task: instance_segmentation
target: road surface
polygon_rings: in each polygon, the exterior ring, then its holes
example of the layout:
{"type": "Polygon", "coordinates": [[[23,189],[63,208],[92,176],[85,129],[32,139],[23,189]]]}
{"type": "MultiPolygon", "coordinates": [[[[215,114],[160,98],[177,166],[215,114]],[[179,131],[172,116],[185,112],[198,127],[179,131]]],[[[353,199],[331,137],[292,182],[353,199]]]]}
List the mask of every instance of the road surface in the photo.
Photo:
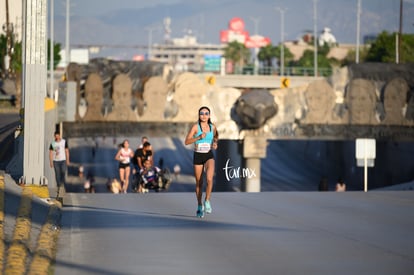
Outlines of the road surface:
{"type": "Polygon", "coordinates": [[[61,231],[59,240],[55,274],[238,274],[407,274],[414,274],[414,238],[412,232],[414,225],[414,193],[410,191],[374,191],[369,193],[359,192],[308,192],[214,193],[212,199],[213,213],[202,219],[195,217],[196,206],[194,193],[106,194],[67,193],[64,202],[61,231]]]}

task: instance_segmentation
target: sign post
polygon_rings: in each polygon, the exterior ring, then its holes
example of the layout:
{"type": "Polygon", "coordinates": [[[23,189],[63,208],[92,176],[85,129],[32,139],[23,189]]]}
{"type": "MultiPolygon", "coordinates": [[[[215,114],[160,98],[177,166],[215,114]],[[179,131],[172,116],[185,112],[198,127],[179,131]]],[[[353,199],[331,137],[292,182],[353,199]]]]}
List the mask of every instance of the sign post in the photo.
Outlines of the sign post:
{"type": "Polygon", "coordinates": [[[361,138],[363,139],[356,139],[356,152],[357,166],[359,167],[363,166],[364,168],[364,192],[367,192],[368,186],[368,166],[370,167],[374,167],[374,162],[376,155],[376,143],[375,139],[367,139],[361,138]]]}

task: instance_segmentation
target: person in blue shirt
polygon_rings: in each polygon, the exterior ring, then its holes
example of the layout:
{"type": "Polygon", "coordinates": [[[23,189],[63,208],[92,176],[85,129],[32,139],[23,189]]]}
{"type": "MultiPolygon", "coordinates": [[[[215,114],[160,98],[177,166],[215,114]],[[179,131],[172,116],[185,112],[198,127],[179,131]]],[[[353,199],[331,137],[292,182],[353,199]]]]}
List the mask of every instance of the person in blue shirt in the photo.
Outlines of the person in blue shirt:
{"type": "Polygon", "coordinates": [[[217,150],[218,136],[218,132],[216,126],[212,123],[210,118],[211,112],[209,108],[203,105],[198,112],[198,122],[193,125],[189,131],[185,139],[185,145],[194,144],[194,159],[193,157],[194,172],[196,183],[196,196],[198,205],[197,208],[196,216],[201,218],[204,217],[204,213],[211,213],[212,209],[210,199],[212,193],[215,164],[214,156],[212,150],[217,150]],[[206,189],[204,204],[202,199],[203,195],[203,171],[205,171],[207,184],[206,189]]]}

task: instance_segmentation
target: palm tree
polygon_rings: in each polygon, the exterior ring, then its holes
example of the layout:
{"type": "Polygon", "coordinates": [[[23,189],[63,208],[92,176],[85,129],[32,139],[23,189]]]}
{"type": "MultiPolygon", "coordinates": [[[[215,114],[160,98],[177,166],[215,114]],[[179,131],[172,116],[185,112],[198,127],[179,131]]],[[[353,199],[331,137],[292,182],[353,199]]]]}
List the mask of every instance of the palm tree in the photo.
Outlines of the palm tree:
{"type": "Polygon", "coordinates": [[[229,61],[236,65],[237,64],[239,68],[240,71],[250,58],[250,54],[251,54],[249,49],[245,47],[245,45],[236,41],[231,41],[233,42],[228,43],[227,47],[224,48],[224,57],[229,61]]]}
{"type": "Polygon", "coordinates": [[[272,59],[276,58],[278,53],[277,51],[277,47],[274,47],[274,46],[270,44],[266,46],[261,48],[258,54],[258,59],[263,62],[265,67],[271,67],[272,65],[272,59]]]}
{"type": "MultiPolygon", "coordinates": [[[[272,60],[276,58],[277,58],[279,67],[281,67],[281,45],[277,46],[273,46],[271,44],[261,48],[258,55],[259,60],[263,62],[265,67],[265,68],[269,69],[268,68],[272,67],[272,60]]],[[[290,50],[286,47],[284,45],[284,64],[288,64],[292,61],[294,57],[290,50]]]]}

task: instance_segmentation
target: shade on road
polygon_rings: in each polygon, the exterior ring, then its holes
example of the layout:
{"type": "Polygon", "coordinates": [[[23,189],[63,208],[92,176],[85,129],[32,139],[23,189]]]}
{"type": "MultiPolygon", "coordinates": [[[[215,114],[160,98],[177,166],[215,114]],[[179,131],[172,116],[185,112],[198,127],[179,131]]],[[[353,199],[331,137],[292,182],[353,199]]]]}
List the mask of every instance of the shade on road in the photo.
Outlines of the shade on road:
{"type": "Polygon", "coordinates": [[[62,219],[62,229],[59,240],[55,274],[408,274],[413,274],[414,268],[414,193],[409,191],[366,192],[320,192],[214,193],[212,199],[213,213],[201,219],[195,217],[196,204],[194,193],[107,194],[66,193],[62,219]]]}

